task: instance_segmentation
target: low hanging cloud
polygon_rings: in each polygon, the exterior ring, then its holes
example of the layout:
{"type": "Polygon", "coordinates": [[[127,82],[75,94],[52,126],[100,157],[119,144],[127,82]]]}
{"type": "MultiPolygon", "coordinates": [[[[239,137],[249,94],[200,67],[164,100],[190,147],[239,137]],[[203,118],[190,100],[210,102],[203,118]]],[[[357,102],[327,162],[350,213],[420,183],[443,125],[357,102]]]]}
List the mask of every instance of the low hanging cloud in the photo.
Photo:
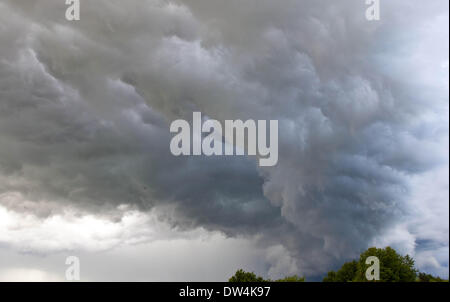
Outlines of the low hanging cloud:
{"type": "MultiPolygon", "coordinates": [[[[111,229],[127,220],[127,215],[116,211],[123,204],[142,214],[158,209],[158,214],[169,226],[188,231],[198,229],[256,241],[259,248],[267,248],[266,260],[272,265],[264,273],[272,277],[294,273],[316,276],[355,256],[372,244],[390,245],[417,256],[419,265],[431,272],[448,275],[448,172],[448,127],[448,2],[396,1],[383,2],[381,20],[373,23],[366,20],[364,1],[229,1],[82,1],[81,21],[69,22],[63,17],[66,7],[62,1],[0,0],[0,214],[10,217],[30,212],[42,234],[49,232],[41,222],[64,217],[64,209],[77,208],[88,216],[111,220],[111,229]],[[174,157],[169,151],[169,123],[176,118],[191,119],[193,110],[220,121],[227,119],[279,119],[279,161],[275,167],[260,168],[254,159],[245,157],[174,157]]],[[[0,244],[12,247],[31,238],[11,236],[7,228],[0,237],[0,244]]],[[[135,234],[126,231],[117,241],[127,244],[135,234]]]]}

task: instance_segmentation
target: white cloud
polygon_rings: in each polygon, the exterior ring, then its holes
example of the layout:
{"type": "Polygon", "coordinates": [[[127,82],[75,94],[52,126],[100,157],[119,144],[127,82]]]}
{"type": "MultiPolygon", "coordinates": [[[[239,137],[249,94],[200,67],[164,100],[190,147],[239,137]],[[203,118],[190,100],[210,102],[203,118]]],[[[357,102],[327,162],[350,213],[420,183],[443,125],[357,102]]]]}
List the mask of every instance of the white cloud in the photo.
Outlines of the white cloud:
{"type": "Polygon", "coordinates": [[[61,276],[37,269],[23,268],[15,268],[11,269],[0,269],[0,282],[60,282],[64,280],[61,277],[61,276]]]}

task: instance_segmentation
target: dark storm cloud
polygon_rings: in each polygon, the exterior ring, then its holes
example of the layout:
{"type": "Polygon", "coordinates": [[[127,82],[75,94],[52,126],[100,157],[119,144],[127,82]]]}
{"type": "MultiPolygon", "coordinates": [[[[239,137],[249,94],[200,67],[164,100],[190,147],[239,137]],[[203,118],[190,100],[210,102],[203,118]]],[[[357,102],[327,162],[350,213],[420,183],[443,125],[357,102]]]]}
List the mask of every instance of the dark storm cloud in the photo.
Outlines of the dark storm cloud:
{"type": "MultiPolygon", "coordinates": [[[[0,52],[0,192],[18,191],[35,200],[43,199],[78,205],[99,213],[105,208],[130,203],[145,211],[155,206],[174,205],[177,218],[173,223],[186,228],[198,226],[226,232],[229,236],[261,234],[261,244],[283,244],[295,258],[301,273],[313,274],[325,271],[336,261],[356,254],[410,211],[408,178],[446,162],[440,139],[449,134],[439,113],[448,109],[448,91],[427,78],[429,58],[423,57],[424,51],[407,52],[408,47],[417,47],[409,37],[420,32],[421,26],[448,9],[448,3],[428,5],[418,1],[413,8],[404,1],[384,2],[381,22],[367,22],[364,18],[364,1],[190,1],[86,1],[82,3],[82,21],[69,23],[64,20],[64,5],[50,1],[1,1],[0,52]],[[258,169],[251,158],[176,158],[170,155],[168,125],[175,118],[191,119],[194,110],[216,119],[278,119],[280,123],[279,161],[277,167],[258,169]]],[[[435,52],[436,60],[447,59],[444,50],[435,52]]],[[[433,35],[445,37],[446,32],[442,29],[433,35]]]]}

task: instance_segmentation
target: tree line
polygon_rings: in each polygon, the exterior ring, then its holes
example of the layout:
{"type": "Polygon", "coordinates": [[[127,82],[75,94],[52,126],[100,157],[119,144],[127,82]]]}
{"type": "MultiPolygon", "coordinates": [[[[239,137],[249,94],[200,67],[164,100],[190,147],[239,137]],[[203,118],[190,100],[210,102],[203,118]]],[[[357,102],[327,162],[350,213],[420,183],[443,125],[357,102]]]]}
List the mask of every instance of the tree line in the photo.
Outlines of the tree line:
{"type": "MultiPolygon", "coordinates": [[[[403,256],[398,253],[391,247],[381,248],[372,247],[363,252],[358,259],[344,263],[338,271],[329,271],[324,278],[322,282],[368,282],[365,274],[370,265],[366,263],[366,259],[371,256],[377,257],[380,263],[379,272],[379,279],[375,282],[449,282],[447,280],[418,271],[414,266],[415,262],[413,258],[408,255],[403,256]]],[[[251,272],[247,272],[240,269],[227,281],[232,282],[304,282],[306,278],[295,275],[275,280],[266,279],[251,272]]]]}

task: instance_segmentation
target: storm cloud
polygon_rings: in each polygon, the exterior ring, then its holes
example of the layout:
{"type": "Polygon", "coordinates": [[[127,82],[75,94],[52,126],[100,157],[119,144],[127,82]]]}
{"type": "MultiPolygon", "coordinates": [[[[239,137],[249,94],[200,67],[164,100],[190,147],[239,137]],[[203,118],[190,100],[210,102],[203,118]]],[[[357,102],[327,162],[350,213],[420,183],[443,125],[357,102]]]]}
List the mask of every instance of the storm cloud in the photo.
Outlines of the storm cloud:
{"type": "MultiPolygon", "coordinates": [[[[81,21],[67,22],[64,1],[0,0],[0,201],[5,213],[30,214],[40,221],[63,216],[64,211],[72,209],[133,228],[124,222],[129,212],[117,210],[127,206],[137,213],[154,213],[172,228],[185,232],[199,228],[234,238],[249,238],[258,248],[266,249],[270,266],[261,268],[261,273],[275,276],[296,273],[308,276],[320,275],[374,244],[391,245],[418,258],[419,265],[431,272],[448,276],[448,1],[381,1],[381,20],[370,22],[365,19],[365,2],[358,0],[334,1],[268,1],[198,1],[120,0],[81,1],[81,21]],[[191,119],[193,110],[220,121],[227,119],[274,119],[279,121],[279,161],[275,167],[260,168],[255,159],[243,156],[229,157],[174,157],[169,150],[171,121],[178,118],[191,119]]],[[[0,246],[20,249],[17,239],[6,235],[15,231],[3,227],[0,246]]],[[[121,242],[133,241],[135,234],[129,232],[119,236],[121,242]]],[[[80,246],[68,245],[60,249],[74,249],[80,246]]],[[[142,223],[152,225],[152,219],[142,223]]]]}

